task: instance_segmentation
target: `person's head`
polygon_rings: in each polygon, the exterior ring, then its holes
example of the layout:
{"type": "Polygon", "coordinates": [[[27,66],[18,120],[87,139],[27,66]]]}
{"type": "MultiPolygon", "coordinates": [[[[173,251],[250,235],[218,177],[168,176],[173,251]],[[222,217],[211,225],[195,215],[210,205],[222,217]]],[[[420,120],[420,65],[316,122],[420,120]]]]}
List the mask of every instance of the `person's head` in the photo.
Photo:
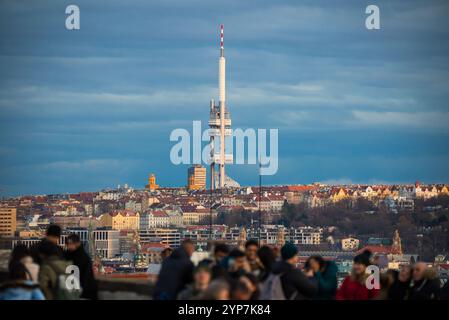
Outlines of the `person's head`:
{"type": "Polygon", "coordinates": [[[273,265],[276,261],[276,256],[274,251],[268,246],[262,246],[257,252],[257,254],[259,258],[265,269],[266,270],[270,271],[273,265]]]}
{"type": "Polygon", "coordinates": [[[388,292],[390,289],[394,281],[393,275],[391,272],[387,271],[388,272],[380,273],[379,276],[379,285],[382,293],[381,295],[380,293],[378,298],[382,300],[386,299],[386,297],[384,297],[383,298],[384,294],[388,294],[388,292]]]}
{"type": "Polygon", "coordinates": [[[54,256],[59,256],[60,254],[59,250],[57,245],[50,241],[44,241],[41,241],[38,246],[38,251],[41,257],[41,258],[45,259],[54,256]]]}
{"type": "Polygon", "coordinates": [[[353,269],[353,274],[357,276],[361,276],[365,274],[366,269],[370,264],[371,252],[368,250],[366,250],[361,253],[355,256],[353,260],[353,264],[352,271],[353,269]]]}
{"type": "Polygon", "coordinates": [[[212,281],[207,288],[200,297],[200,299],[205,300],[229,300],[230,298],[230,289],[229,285],[226,281],[218,279],[212,281]]]}
{"type": "Polygon", "coordinates": [[[295,265],[299,262],[298,250],[297,246],[290,242],[286,242],[282,248],[281,249],[281,259],[293,265],[295,265]]]}
{"type": "Polygon", "coordinates": [[[195,268],[194,272],[194,276],[195,286],[197,289],[204,290],[207,288],[211,280],[211,272],[210,268],[206,265],[200,265],[195,268]]]}
{"type": "Polygon", "coordinates": [[[46,236],[47,240],[48,240],[56,245],[57,245],[60,239],[61,235],[61,227],[55,224],[51,224],[48,228],[46,232],[46,236]]]}
{"type": "Polygon", "coordinates": [[[214,257],[215,261],[219,262],[220,261],[229,254],[230,251],[229,246],[224,243],[216,243],[214,247],[214,257]]]}
{"type": "Polygon", "coordinates": [[[78,249],[81,245],[81,241],[79,235],[75,234],[71,234],[67,237],[66,242],[66,246],[68,251],[74,251],[78,249]]]}
{"type": "Polygon", "coordinates": [[[246,257],[248,260],[249,261],[255,261],[257,258],[257,251],[259,248],[258,242],[256,240],[250,239],[252,240],[248,240],[245,244],[245,251],[246,257]]]}
{"type": "Polygon", "coordinates": [[[9,279],[15,281],[22,280],[26,280],[31,278],[27,269],[23,264],[18,261],[15,261],[9,265],[9,279]]]}
{"type": "Polygon", "coordinates": [[[164,259],[168,257],[172,254],[173,250],[172,248],[166,248],[162,250],[161,254],[161,258],[164,259]]]}
{"type": "Polygon", "coordinates": [[[229,254],[229,271],[236,271],[244,269],[246,261],[246,256],[244,252],[238,249],[233,249],[229,254]]]}
{"type": "Polygon", "coordinates": [[[195,250],[195,246],[194,242],[190,239],[187,239],[183,240],[181,247],[185,250],[189,257],[191,257],[193,254],[195,250]]]}
{"type": "Polygon", "coordinates": [[[17,244],[12,251],[11,256],[11,263],[15,262],[19,262],[24,258],[30,256],[30,253],[28,247],[23,244],[17,244]]]}
{"type": "Polygon", "coordinates": [[[421,281],[423,278],[424,280],[425,273],[427,269],[427,265],[423,262],[418,262],[414,264],[413,268],[412,277],[414,281],[421,281]]]}
{"type": "Polygon", "coordinates": [[[313,255],[308,258],[305,264],[305,269],[310,270],[311,270],[314,272],[322,271],[325,269],[326,263],[326,262],[321,256],[317,255],[313,255]]]}
{"type": "Polygon", "coordinates": [[[412,273],[412,269],[410,265],[405,265],[401,267],[401,268],[398,275],[398,280],[404,283],[409,282],[411,279],[412,273]]]}
{"type": "Polygon", "coordinates": [[[231,287],[231,298],[234,300],[250,300],[252,296],[253,293],[250,287],[251,286],[250,281],[246,278],[242,277],[237,280],[233,281],[231,287]]]}

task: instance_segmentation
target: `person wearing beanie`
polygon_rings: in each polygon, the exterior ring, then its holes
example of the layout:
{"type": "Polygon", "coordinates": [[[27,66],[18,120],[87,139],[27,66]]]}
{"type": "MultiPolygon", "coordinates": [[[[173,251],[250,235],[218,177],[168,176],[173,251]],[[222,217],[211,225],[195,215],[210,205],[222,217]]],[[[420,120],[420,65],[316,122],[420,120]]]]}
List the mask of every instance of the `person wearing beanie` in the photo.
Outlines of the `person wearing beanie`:
{"type": "Polygon", "coordinates": [[[41,266],[42,262],[40,249],[42,245],[46,246],[45,242],[47,242],[54,245],[58,248],[58,254],[61,258],[63,255],[63,251],[61,247],[59,247],[59,243],[62,231],[61,227],[55,224],[51,224],[47,229],[45,237],[39,242],[30,247],[30,253],[35,263],[36,263],[41,266]]]}
{"type": "Polygon", "coordinates": [[[367,267],[370,265],[371,253],[369,250],[366,250],[361,253],[355,256],[353,260],[353,265],[351,274],[345,278],[341,286],[337,291],[336,298],[338,300],[370,300],[376,298],[379,293],[379,289],[374,288],[370,289],[366,286],[366,280],[368,276],[366,272],[367,267]]]}
{"type": "Polygon", "coordinates": [[[194,283],[187,285],[187,287],[178,294],[177,299],[180,300],[191,300],[196,298],[202,294],[208,287],[212,277],[212,273],[210,267],[206,264],[202,264],[201,261],[194,270],[194,283]]]}
{"type": "Polygon", "coordinates": [[[298,250],[297,246],[290,242],[287,242],[281,249],[281,260],[274,265],[272,272],[276,275],[280,275],[281,282],[284,295],[288,300],[299,300],[310,299],[317,294],[317,284],[312,278],[308,278],[301,270],[296,267],[299,261],[298,250]]]}

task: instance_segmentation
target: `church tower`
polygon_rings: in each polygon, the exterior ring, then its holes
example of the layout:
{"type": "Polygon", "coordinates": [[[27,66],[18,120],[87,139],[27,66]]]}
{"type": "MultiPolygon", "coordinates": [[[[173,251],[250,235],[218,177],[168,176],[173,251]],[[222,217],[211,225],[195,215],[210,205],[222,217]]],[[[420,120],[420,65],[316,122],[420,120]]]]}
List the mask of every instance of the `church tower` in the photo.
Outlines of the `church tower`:
{"type": "Polygon", "coordinates": [[[395,230],[393,238],[392,251],[393,253],[401,255],[403,254],[401,242],[401,239],[399,235],[399,231],[397,230],[395,230]]]}

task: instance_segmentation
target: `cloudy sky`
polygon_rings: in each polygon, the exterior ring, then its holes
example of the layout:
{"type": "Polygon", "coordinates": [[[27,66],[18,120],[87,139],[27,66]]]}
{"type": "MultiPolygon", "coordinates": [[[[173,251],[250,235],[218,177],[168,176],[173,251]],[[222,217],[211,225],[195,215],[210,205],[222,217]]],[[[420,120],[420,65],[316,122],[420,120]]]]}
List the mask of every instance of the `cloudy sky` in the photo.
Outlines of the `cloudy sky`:
{"type": "MultiPolygon", "coordinates": [[[[176,128],[191,129],[193,120],[207,121],[209,100],[217,97],[217,65],[219,24],[224,23],[227,64],[227,104],[232,114],[234,128],[279,128],[279,169],[276,175],[263,178],[266,183],[352,182],[356,183],[399,182],[449,182],[449,1],[356,0],[311,1],[240,0],[212,1],[167,0],[101,1],[97,0],[49,1],[0,0],[0,196],[7,195],[91,191],[126,183],[139,188],[143,187],[150,172],[155,172],[160,186],[185,186],[187,166],[171,165],[169,133],[176,128]],[[65,28],[65,8],[70,4],[77,4],[81,11],[81,30],[69,31],[65,28]],[[381,30],[371,31],[365,28],[365,7],[370,4],[379,5],[381,15],[381,30]]],[[[257,184],[257,167],[235,165],[229,168],[230,175],[244,185],[257,184]]]]}

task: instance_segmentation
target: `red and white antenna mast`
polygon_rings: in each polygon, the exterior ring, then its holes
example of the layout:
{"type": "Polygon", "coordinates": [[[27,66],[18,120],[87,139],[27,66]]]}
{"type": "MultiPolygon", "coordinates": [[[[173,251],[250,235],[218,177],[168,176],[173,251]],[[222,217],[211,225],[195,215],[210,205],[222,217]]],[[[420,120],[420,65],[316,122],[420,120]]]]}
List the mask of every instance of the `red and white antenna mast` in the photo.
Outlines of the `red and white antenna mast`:
{"type": "Polygon", "coordinates": [[[221,52],[220,56],[224,56],[224,26],[225,25],[221,24],[220,35],[220,54],[221,52]]]}

